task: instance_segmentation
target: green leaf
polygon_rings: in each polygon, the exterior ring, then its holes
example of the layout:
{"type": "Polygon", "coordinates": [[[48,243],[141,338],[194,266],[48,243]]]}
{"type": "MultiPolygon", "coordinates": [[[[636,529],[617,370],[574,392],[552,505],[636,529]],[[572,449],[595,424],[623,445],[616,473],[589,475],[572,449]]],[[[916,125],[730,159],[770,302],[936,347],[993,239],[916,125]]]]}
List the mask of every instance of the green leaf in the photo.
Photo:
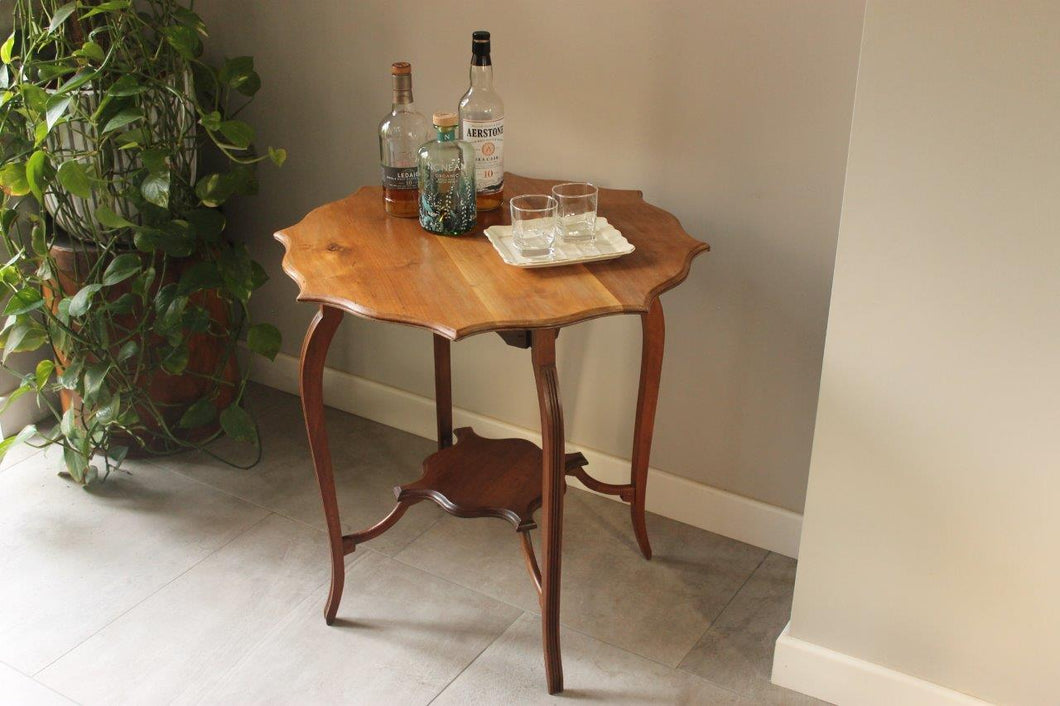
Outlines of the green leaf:
{"type": "Polygon", "coordinates": [[[77,68],[75,64],[64,62],[60,62],[54,64],[42,66],[39,71],[39,78],[44,82],[50,84],[54,82],[54,79],[65,76],[74,72],[77,68]]]}
{"type": "Polygon", "coordinates": [[[109,368],[105,363],[91,363],[85,367],[83,379],[84,383],[84,400],[90,405],[94,403],[104,388],[103,387],[109,368]]]}
{"type": "Polygon", "coordinates": [[[171,349],[163,358],[161,362],[162,368],[167,372],[173,375],[179,375],[186,369],[190,355],[188,345],[182,342],[177,346],[171,349]]]}
{"type": "Polygon", "coordinates": [[[150,173],[155,175],[164,174],[168,174],[170,170],[168,159],[169,154],[168,150],[160,148],[153,148],[141,152],[140,157],[150,173]]]}
{"type": "Polygon", "coordinates": [[[270,146],[268,149],[268,153],[270,158],[277,167],[282,167],[287,158],[287,151],[282,148],[274,148],[270,146]]]}
{"type": "Polygon", "coordinates": [[[35,84],[21,84],[21,90],[23,101],[27,108],[36,116],[45,112],[49,98],[49,93],[35,84]]]}
{"type": "Polygon", "coordinates": [[[133,242],[135,247],[142,252],[151,253],[158,249],[163,240],[163,235],[161,231],[155,228],[145,227],[136,230],[133,237],[133,242]]]}
{"type": "Polygon", "coordinates": [[[195,248],[194,235],[188,222],[181,219],[175,219],[161,225],[163,236],[159,244],[162,250],[168,255],[174,257],[186,257],[192,254],[195,248]]]}
{"type": "Polygon", "coordinates": [[[137,355],[140,350],[140,346],[138,342],[134,340],[130,340],[123,345],[119,351],[117,356],[118,362],[123,362],[137,355]]]}
{"type": "Polygon", "coordinates": [[[51,360],[46,359],[39,362],[35,369],[35,385],[38,391],[43,389],[43,388],[50,378],[55,368],[55,363],[51,360]]]}
{"type": "Polygon", "coordinates": [[[77,160],[73,159],[63,163],[58,170],[58,179],[63,188],[76,196],[83,198],[90,198],[92,194],[92,184],[89,176],[84,167],[77,160]]]}
{"type": "Polygon", "coordinates": [[[64,413],[60,421],[60,430],[63,436],[71,440],[75,435],[77,431],[76,422],[76,412],[72,406],[64,412],[64,413]]]}
{"type": "Polygon", "coordinates": [[[48,166],[48,158],[45,152],[41,150],[38,150],[31,155],[26,164],[26,177],[30,190],[39,201],[43,202],[43,191],[46,186],[48,166]]]}
{"type": "Polygon", "coordinates": [[[62,388],[72,390],[76,390],[80,378],[83,367],[82,361],[78,360],[66,367],[58,377],[58,382],[62,388]]]}
{"type": "Polygon", "coordinates": [[[203,398],[198,400],[186,410],[179,421],[180,428],[189,429],[200,427],[213,421],[217,416],[217,410],[215,405],[212,400],[203,398]]]}
{"type": "Polygon", "coordinates": [[[206,242],[211,242],[217,240],[223,232],[226,222],[224,216],[219,210],[211,208],[199,208],[186,214],[186,219],[192,227],[196,239],[206,242]]]}
{"type": "Polygon", "coordinates": [[[223,283],[218,267],[214,262],[204,261],[195,264],[185,270],[181,275],[179,285],[179,291],[183,294],[190,294],[199,290],[219,288],[223,283]]]}
{"type": "Polygon", "coordinates": [[[3,357],[5,360],[10,353],[37,350],[47,341],[47,333],[43,326],[34,321],[26,321],[15,325],[8,334],[3,357]]]}
{"type": "Polygon", "coordinates": [[[202,333],[208,330],[212,321],[210,314],[207,310],[199,306],[189,306],[182,319],[182,327],[186,332],[195,333],[202,333]]]}
{"type": "Polygon", "coordinates": [[[72,97],[67,95],[54,94],[47,102],[46,115],[46,122],[47,130],[50,131],[59,120],[64,116],[72,101],[72,97]]]}
{"type": "Polygon", "coordinates": [[[147,90],[147,86],[139,83],[136,77],[127,74],[121,77],[111,85],[107,92],[108,95],[114,97],[126,97],[140,94],[147,90]]]}
{"type": "Polygon", "coordinates": [[[140,271],[141,265],[141,260],[139,256],[131,253],[125,253],[114,258],[107,267],[103,275],[102,284],[105,286],[112,286],[121,282],[127,279],[140,271]]]}
{"type": "Polygon", "coordinates": [[[114,11],[128,8],[131,4],[131,0],[109,0],[93,6],[93,9],[81,16],[82,19],[86,19],[101,13],[114,11]]]}
{"type": "Polygon", "coordinates": [[[273,361],[280,349],[282,339],[280,331],[273,325],[266,323],[261,323],[250,327],[247,336],[247,344],[250,350],[263,356],[273,361]]]}
{"type": "Polygon", "coordinates": [[[188,8],[178,5],[173,8],[173,14],[175,18],[183,24],[193,28],[201,34],[205,36],[206,32],[205,24],[199,15],[188,8]]]}
{"type": "Polygon", "coordinates": [[[235,402],[220,413],[220,423],[225,433],[231,438],[241,441],[247,441],[256,444],[258,439],[256,426],[247,412],[235,402]]]}
{"type": "Polygon", "coordinates": [[[5,64],[10,64],[12,60],[12,55],[14,48],[15,36],[13,33],[0,47],[0,60],[5,64]]]}
{"type": "Polygon", "coordinates": [[[75,11],[77,3],[76,2],[72,2],[58,8],[52,16],[52,18],[47,30],[48,33],[52,33],[61,26],[70,15],[75,11]]]}
{"type": "Polygon", "coordinates": [[[248,123],[237,120],[227,120],[221,122],[218,128],[231,145],[239,149],[245,149],[249,148],[254,139],[254,130],[248,123]]]}
{"type": "Polygon", "coordinates": [[[112,468],[116,468],[119,467],[126,457],[129,451],[129,447],[122,445],[117,445],[108,447],[106,454],[111,461],[112,468]]]}
{"type": "Polygon", "coordinates": [[[169,207],[170,183],[170,176],[168,172],[164,174],[151,174],[141,183],[140,192],[147,201],[165,209],[169,207]]]}
{"type": "Polygon", "coordinates": [[[0,187],[6,193],[12,196],[24,196],[30,192],[30,189],[26,173],[26,165],[21,163],[9,163],[0,168],[0,187]]]}
{"type": "Polygon", "coordinates": [[[58,89],[57,93],[67,93],[77,89],[97,76],[99,72],[96,70],[84,70],[76,74],[58,89]]]}
{"type": "MultiPolygon", "coordinates": [[[[18,218],[18,211],[14,208],[8,208],[0,205],[0,233],[7,233],[18,218]]],[[[8,268],[12,268],[11,264],[0,267],[0,273],[5,272],[9,272],[8,268]]],[[[5,277],[0,277],[4,281],[8,281],[5,277]]]]}
{"type": "Polygon", "coordinates": [[[195,189],[196,195],[205,206],[212,207],[220,206],[235,193],[230,181],[225,179],[225,175],[214,173],[198,179],[195,189]]]}
{"type": "Polygon", "coordinates": [[[166,40],[184,59],[192,60],[198,57],[202,52],[202,43],[196,30],[185,25],[174,25],[163,28],[162,33],[166,40]]]}
{"type": "Polygon", "coordinates": [[[0,397],[0,415],[4,412],[19,399],[34,388],[23,381],[19,387],[0,397]]]}
{"type": "Polygon", "coordinates": [[[156,301],[156,310],[158,314],[155,327],[156,331],[164,335],[168,331],[179,328],[183,315],[188,303],[188,297],[180,295],[169,297],[159,297],[156,301]]]}
{"type": "Polygon", "coordinates": [[[76,449],[70,446],[63,446],[64,464],[68,472],[75,482],[79,483],[84,483],[86,478],[86,472],[89,467],[87,458],[76,449]]]}
{"type": "Polygon", "coordinates": [[[219,111],[214,111],[202,115],[200,122],[207,130],[214,131],[219,130],[222,119],[219,111]]]}
{"type": "Polygon", "coordinates": [[[47,239],[47,234],[43,223],[36,223],[31,230],[31,247],[34,253],[44,259],[48,255],[49,249],[47,239]]]}
{"type": "Polygon", "coordinates": [[[101,225],[110,228],[127,228],[136,227],[133,223],[120,216],[107,206],[99,206],[96,211],[96,218],[101,225]]]}
{"type": "Polygon", "coordinates": [[[96,62],[101,64],[105,59],[105,53],[101,45],[93,41],[88,41],[83,44],[81,48],[72,53],[75,56],[82,57],[96,62]]]}
{"type": "Polygon", "coordinates": [[[114,131],[139,120],[143,119],[144,116],[140,108],[130,107],[121,110],[108,121],[102,131],[104,134],[110,132],[114,131]]]}
{"type": "Polygon", "coordinates": [[[26,287],[14,293],[14,294],[8,302],[3,312],[6,315],[18,315],[27,313],[43,306],[43,299],[40,291],[33,287],[26,287]]]}
{"type": "Polygon", "coordinates": [[[0,444],[0,459],[15,446],[33,437],[37,432],[36,427],[31,424],[23,428],[15,435],[5,438],[0,444]]]}
{"type": "Polygon", "coordinates": [[[108,301],[107,306],[108,311],[114,314],[127,314],[133,312],[140,300],[137,296],[130,292],[126,292],[113,301],[108,301]]]}
{"type": "Polygon", "coordinates": [[[218,80],[245,95],[252,96],[260,89],[261,83],[260,78],[254,70],[253,57],[243,56],[226,60],[219,73],[218,80]]]}
{"type": "Polygon", "coordinates": [[[81,289],[72,297],[69,307],[69,314],[73,317],[78,317],[88,312],[91,307],[91,303],[92,297],[102,288],[102,284],[88,284],[81,289]]]}
{"type": "Polygon", "coordinates": [[[120,411],[121,403],[121,398],[120,394],[114,394],[107,402],[99,407],[96,413],[95,420],[103,424],[108,424],[117,418],[120,411]]]}

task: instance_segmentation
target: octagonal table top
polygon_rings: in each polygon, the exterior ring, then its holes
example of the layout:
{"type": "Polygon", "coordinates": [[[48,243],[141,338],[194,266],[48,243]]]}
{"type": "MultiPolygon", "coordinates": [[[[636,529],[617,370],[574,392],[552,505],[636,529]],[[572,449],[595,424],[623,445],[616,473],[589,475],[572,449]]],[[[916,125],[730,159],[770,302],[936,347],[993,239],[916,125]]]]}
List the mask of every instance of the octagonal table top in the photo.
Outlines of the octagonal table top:
{"type": "Polygon", "coordinates": [[[384,213],[381,187],[364,187],[347,197],[312,210],[301,222],[274,234],[286,249],[282,268],[300,287],[299,301],[322,303],[362,317],[421,326],[452,340],[487,331],[558,327],[610,314],[646,312],[655,297],[686,279],[694,256],[710,249],[707,244],[692,238],[673,215],[644,201],[639,191],[600,189],[598,211],[636,247],[634,252],[613,260],[565,266],[525,269],[505,264],[483,233],[485,228],[495,224],[510,224],[507,199],[522,193],[549,193],[557,181],[522,177],[508,173],[505,182],[505,201],[500,210],[481,214],[475,230],[464,236],[439,236],[423,230],[416,219],[395,218],[384,213]]]}

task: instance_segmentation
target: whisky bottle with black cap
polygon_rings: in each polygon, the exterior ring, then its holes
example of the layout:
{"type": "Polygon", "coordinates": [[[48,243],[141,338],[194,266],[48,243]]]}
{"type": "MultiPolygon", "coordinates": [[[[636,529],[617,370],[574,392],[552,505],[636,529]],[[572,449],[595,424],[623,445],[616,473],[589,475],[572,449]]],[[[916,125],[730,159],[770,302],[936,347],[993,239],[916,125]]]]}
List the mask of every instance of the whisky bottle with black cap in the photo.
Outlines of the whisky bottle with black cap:
{"type": "Polygon", "coordinates": [[[460,138],[472,145],[475,151],[476,180],[477,188],[476,200],[478,211],[489,211],[500,207],[503,198],[504,178],[504,110],[503,103],[493,87],[490,33],[482,30],[473,32],[470,74],[470,86],[459,102],[460,138]]]}
{"type": "Polygon", "coordinates": [[[392,110],[381,122],[379,128],[380,157],[385,210],[389,215],[412,218],[418,216],[418,148],[431,138],[431,130],[427,119],[413,107],[411,67],[407,62],[392,63],[393,99],[392,110]]]}

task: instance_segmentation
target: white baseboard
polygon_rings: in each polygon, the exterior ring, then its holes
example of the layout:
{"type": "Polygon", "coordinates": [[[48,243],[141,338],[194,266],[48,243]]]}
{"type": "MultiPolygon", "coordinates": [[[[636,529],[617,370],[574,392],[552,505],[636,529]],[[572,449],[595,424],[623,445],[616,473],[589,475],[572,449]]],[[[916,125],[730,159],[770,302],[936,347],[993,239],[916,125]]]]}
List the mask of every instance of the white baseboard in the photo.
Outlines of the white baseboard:
{"type": "MultiPolygon", "coordinates": [[[[647,509],[654,513],[793,558],[797,557],[802,516],[791,511],[695,482],[651,467],[649,474],[647,509]]],[[[324,396],[326,405],[426,438],[435,439],[436,427],[434,400],[334,369],[325,367],[324,396]]],[[[272,364],[258,356],[250,356],[251,380],[298,395],[298,358],[281,353],[272,364]]],[[[462,409],[454,408],[454,426],[472,426],[483,436],[524,438],[540,444],[540,433],[462,409]]],[[[594,477],[609,483],[629,483],[629,460],[568,442],[567,451],[581,451],[587,458],[594,477]]],[[[572,478],[571,487],[585,488],[572,478]]]]}
{"type": "Polygon", "coordinates": [[[773,683],[840,706],[947,706],[990,706],[987,702],[909,675],[792,637],[789,623],[776,641],[772,677],[773,683]]]}

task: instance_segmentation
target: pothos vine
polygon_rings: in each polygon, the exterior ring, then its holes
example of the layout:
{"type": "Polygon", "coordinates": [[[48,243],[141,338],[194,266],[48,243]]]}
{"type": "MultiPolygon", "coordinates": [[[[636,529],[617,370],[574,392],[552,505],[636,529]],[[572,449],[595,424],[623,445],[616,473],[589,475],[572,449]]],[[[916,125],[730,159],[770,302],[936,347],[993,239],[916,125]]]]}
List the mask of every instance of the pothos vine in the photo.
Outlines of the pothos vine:
{"type": "Polygon", "coordinates": [[[132,447],[157,454],[202,447],[223,434],[259,447],[256,426],[242,405],[246,379],[232,363],[242,334],[250,351],[273,359],[280,347],[280,332],[268,323],[250,323],[247,302],[268,277],[243,246],[227,238],[220,206],[233,197],[256,193],[255,164],[267,159],[280,166],[287,155],[279,148],[258,154],[253,127],[236,117],[258,91],[261,82],[250,57],[235,57],[214,65],[203,58],[206,27],[192,7],[173,0],[15,0],[13,33],[0,46],[0,240],[5,251],[0,271],[3,352],[0,365],[21,382],[5,403],[33,394],[58,422],[44,433],[31,426],[0,442],[0,455],[19,442],[62,445],[65,468],[77,482],[92,483],[120,465],[132,447]],[[199,387],[197,399],[171,403],[156,400],[156,390],[189,378],[199,387]],[[11,354],[44,349],[49,354],[29,373],[12,366],[11,354]],[[193,342],[208,339],[217,351],[205,368],[195,363],[193,342]]]}

